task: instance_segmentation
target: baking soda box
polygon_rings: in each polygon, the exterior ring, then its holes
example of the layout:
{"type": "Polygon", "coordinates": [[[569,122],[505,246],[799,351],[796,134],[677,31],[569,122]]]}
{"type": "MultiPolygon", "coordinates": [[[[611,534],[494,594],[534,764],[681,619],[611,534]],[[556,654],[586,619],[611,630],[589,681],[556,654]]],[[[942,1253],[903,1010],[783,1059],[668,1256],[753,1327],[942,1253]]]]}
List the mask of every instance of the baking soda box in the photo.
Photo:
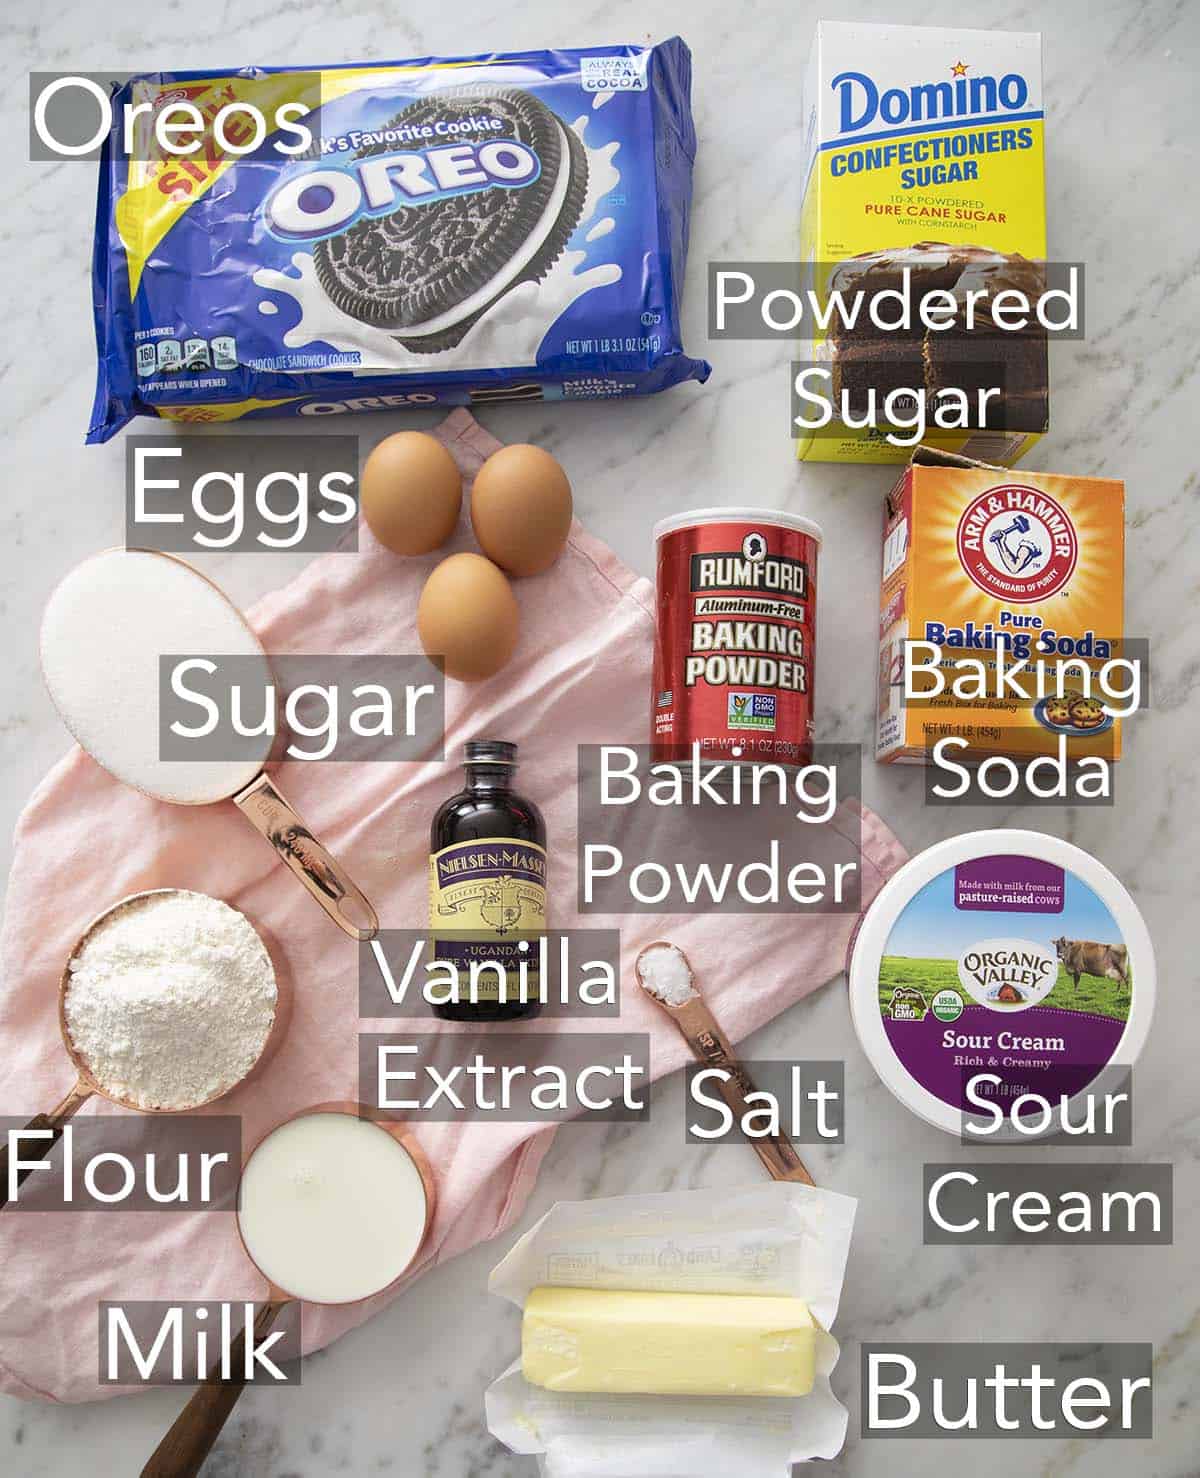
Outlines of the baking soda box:
{"type": "MultiPolygon", "coordinates": [[[[897,287],[902,270],[909,267],[913,304],[933,290],[961,295],[970,287],[1026,285],[1032,272],[1042,274],[1046,251],[1043,108],[1040,34],[822,21],[818,25],[803,89],[805,150],[800,258],[807,285],[823,297],[832,288],[857,288],[869,295],[897,287]]],[[[859,319],[856,325],[819,330],[799,347],[802,362],[829,360],[835,402],[869,382],[882,394],[899,385],[923,388],[927,394],[980,377],[1003,384],[1003,397],[977,431],[929,432],[923,443],[1002,465],[1012,465],[1048,427],[1049,405],[1044,329],[1033,325],[1037,339],[988,331],[987,322],[947,333],[924,332],[919,322],[902,339],[859,319]],[[982,369],[993,358],[1000,368],[982,369]]],[[[839,418],[820,431],[803,431],[797,444],[800,459],[839,462],[905,462],[913,448],[892,444],[875,425],[852,430],[839,418]]]]}
{"type": "MultiPolygon", "coordinates": [[[[969,746],[950,757],[967,764],[997,753],[1020,759],[1039,754],[1058,755],[1061,737],[1068,761],[1092,755],[1112,760],[1120,754],[1120,719],[1108,712],[1096,676],[1105,660],[1123,655],[1124,483],[1118,480],[1039,473],[1013,473],[922,448],[886,500],[880,610],[880,645],[876,757],[882,761],[929,762],[929,748],[943,735],[962,736],[969,746]],[[1045,692],[1039,696],[1036,672],[1013,675],[1022,696],[957,697],[949,692],[905,704],[903,686],[904,645],[909,640],[934,643],[942,670],[949,674],[964,657],[979,659],[994,672],[1000,645],[1007,664],[1042,661],[1045,692]],[[1093,675],[1085,681],[1080,663],[1093,675]]],[[[919,691],[930,692],[929,679],[921,678],[919,691]]]]}

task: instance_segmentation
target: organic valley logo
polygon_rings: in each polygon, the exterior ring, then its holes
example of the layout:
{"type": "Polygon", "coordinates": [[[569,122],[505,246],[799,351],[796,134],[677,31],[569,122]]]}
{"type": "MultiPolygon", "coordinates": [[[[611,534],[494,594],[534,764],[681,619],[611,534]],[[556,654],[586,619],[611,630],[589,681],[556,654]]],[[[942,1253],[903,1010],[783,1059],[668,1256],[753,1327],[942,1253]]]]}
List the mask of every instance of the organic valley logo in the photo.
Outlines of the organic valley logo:
{"type": "Polygon", "coordinates": [[[831,83],[839,104],[839,133],[856,133],[878,122],[889,127],[952,118],[1012,114],[1025,107],[1030,96],[1027,81],[1018,73],[1007,73],[998,78],[988,75],[967,76],[969,64],[957,59],[949,68],[952,80],[920,83],[906,88],[888,88],[881,91],[875,80],[863,72],[847,71],[838,74],[831,83]]]}
{"type": "Polygon", "coordinates": [[[1069,515],[1055,499],[1033,486],[1005,484],[986,489],[969,503],[961,515],[957,530],[957,551],[960,562],[971,580],[988,595],[1006,602],[1029,603],[1043,600],[1060,590],[1072,577],[1078,558],[1078,537],[1069,515]]]}
{"type": "Polygon", "coordinates": [[[1053,989],[1058,977],[1059,961],[1055,950],[1043,944],[1021,939],[992,939],[973,944],[960,955],[956,966],[959,980],[970,996],[981,1005],[996,1010],[1021,1010],[1037,1004],[1053,989]]]}

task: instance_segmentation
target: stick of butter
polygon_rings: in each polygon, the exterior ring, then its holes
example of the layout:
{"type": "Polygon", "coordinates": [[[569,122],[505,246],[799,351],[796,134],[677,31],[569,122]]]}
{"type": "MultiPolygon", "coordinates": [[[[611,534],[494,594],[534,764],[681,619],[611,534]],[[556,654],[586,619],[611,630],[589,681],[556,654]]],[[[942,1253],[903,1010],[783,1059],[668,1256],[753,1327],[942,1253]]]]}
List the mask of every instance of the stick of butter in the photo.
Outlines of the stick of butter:
{"type": "Polygon", "coordinates": [[[561,1392],[715,1396],[802,1396],[811,1390],[814,1374],[815,1325],[804,1301],[792,1297],[605,1290],[543,1286],[533,1289],[525,1303],[522,1330],[522,1371],[527,1382],[561,1392]]]}

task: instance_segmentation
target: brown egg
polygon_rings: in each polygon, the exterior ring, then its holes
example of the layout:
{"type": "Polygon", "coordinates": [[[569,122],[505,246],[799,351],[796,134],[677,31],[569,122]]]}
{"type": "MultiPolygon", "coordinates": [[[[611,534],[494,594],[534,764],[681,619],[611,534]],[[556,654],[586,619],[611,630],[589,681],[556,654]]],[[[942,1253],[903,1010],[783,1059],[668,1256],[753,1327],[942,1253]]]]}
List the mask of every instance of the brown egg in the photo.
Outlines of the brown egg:
{"type": "Polygon", "coordinates": [[[470,513],[474,531],[486,555],[515,576],[539,574],[550,566],[560,554],[570,529],[573,510],[571,487],[563,469],[554,457],[540,448],[523,443],[503,447],[486,460],[475,479],[471,494],[470,513]]]}
{"type": "Polygon", "coordinates": [[[360,510],[378,541],[396,554],[413,555],[428,553],[446,542],[457,527],[462,497],[462,477],[450,452],[430,434],[405,430],[385,438],[371,452],[362,471],[360,483],[360,510]]]}
{"type": "Polygon", "coordinates": [[[518,639],[519,614],[516,599],[508,579],[494,563],[478,554],[464,552],[449,556],[432,570],[422,590],[417,613],[418,630],[426,655],[443,660],[445,675],[464,682],[482,681],[500,671],[511,658],[518,639]]]}

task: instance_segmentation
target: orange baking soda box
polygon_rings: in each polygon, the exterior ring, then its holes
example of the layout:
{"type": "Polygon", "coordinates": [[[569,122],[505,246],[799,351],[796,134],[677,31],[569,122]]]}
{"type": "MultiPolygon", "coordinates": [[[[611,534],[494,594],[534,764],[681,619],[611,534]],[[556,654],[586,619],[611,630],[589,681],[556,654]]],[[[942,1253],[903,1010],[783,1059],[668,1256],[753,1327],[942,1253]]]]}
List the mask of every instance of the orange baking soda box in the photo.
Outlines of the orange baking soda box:
{"type": "Polygon", "coordinates": [[[955,734],[968,742],[952,758],[970,763],[997,753],[1017,758],[1060,753],[1060,737],[1069,761],[1092,755],[1114,760],[1120,753],[1120,723],[1097,678],[1107,661],[1121,656],[1124,633],[1124,482],[1117,480],[1007,470],[922,447],[886,499],[881,590],[876,759],[924,764],[938,738],[955,734]],[[904,697],[905,642],[932,642],[938,652],[913,647],[909,702],[904,697]],[[974,678],[951,688],[957,674],[985,670],[983,697],[974,678]],[[998,664],[1008,678],[1003,692],[996,680],[998,664]]]}

